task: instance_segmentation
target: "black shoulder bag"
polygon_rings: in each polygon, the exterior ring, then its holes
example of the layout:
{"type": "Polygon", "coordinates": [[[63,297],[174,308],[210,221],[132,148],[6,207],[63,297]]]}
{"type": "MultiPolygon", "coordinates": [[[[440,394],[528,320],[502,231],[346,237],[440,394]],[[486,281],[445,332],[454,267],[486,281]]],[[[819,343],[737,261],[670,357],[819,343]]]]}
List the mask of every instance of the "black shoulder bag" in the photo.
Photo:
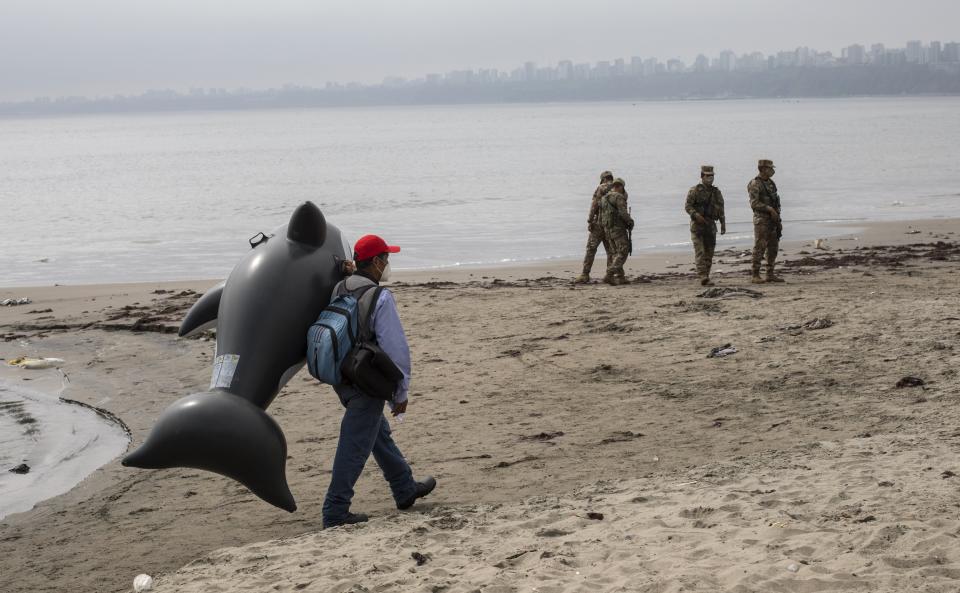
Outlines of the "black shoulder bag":
{"type": "Polygon", "coordinates": [[[384,351],[377,344],[370,329],[370,323],[383,288],[379,286],[374,292],[365,318],[361,320],[360,338],[352,350],[345,358],[341,366],[341,372],[345,380],[367,395],[379,399],[391,401],[403,377],[402,372],[384,351]]]}

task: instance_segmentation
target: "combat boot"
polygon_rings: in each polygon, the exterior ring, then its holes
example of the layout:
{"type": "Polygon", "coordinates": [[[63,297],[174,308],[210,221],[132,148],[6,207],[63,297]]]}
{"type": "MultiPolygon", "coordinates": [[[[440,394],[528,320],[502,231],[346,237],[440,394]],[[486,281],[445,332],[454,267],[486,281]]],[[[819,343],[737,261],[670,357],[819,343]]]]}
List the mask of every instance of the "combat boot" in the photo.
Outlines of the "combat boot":
{"type": "Polygon", "coordinates": [[[758,274],[760,273],[754,273],[751,278],[751,283],[756,284],[761,284],[765,283],[765,280],[758,274]]]}
{"type": "Polygon", "coordinates": [[[705,276],[700,279],[700,284],[703,286],[712,286],[715,284],[710,280],[709,276],[705,276]]]}
{"type": "Polygon", "coordinates": [[[590,282],[590,278],[589,274],[583,273],[574,280],[574,283],[579,284],[587,284],[590,282]]]}
{"type": "Polygon", "coordinates": [[[602,280],[602,282],[611,285],[616,285],[616,277],[609,275],[605,275],[602,280]]]}
{"type": "Polygon", "coordinates": [[[768,283],[783,283],[786,281],[782,277],[778,276],[774,273],[773,269],[769,269],[767,272],[766,279],[765,281],[768,283]]]}

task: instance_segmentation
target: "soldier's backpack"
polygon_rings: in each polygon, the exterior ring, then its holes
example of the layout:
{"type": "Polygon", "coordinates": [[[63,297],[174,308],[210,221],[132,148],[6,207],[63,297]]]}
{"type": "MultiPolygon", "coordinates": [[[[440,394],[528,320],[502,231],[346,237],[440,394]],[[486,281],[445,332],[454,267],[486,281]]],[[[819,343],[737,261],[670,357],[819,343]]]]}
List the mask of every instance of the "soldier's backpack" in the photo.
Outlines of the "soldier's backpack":
{"type": "MultiPolygon", "coordinates": [[[[340,385],[345,381],[341,369],[345,361],[361,342],[360,297],[376,285],[370,284],[351,292],[347,292],[333,299],[307,331],[307,364],[309,373],[321,382],[333,385],[340,385]]],[[[370,307],[367,323],[375,307],[370,307]]],[[[380,295],[374,293],[374,300],[380,295]]]]}

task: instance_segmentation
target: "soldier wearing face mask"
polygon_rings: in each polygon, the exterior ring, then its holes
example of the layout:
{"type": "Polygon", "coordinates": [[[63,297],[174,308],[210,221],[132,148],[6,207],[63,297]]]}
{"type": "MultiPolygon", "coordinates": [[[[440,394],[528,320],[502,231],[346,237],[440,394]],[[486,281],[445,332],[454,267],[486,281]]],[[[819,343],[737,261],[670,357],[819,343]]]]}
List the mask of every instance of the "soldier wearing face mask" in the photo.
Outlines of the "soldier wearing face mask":
{"type": "Polygon", "coordinates": [[[696,268],[701,285],[708,286],[713,284],[709,277],[716,244],[716,221],[720,221],[720,233],[725,234],[726,230],[723,197],[721,191],[714,184],[714,166],[703,165],[701,169],[701,182],[689,190],[685,204],[685,210],[691,219],[690,226],[691,237],[695,252],[696,268]]]}
{"type": "Polygon", "coordinates": [[[781,204],[776,185],[772,179],[775,173],[775,169],[772,160],[760,160],[758,164],[759,175],[748,184],[749,201],[753,214],[755,241],[752,257],[752,283],[775,282],[785,282],[782,278],[776,275],[774,270],[779,247],[779,241],[782,234],[781,204]],[[761,262],[766,257],[766,281],[760,275],[761,262]]]}

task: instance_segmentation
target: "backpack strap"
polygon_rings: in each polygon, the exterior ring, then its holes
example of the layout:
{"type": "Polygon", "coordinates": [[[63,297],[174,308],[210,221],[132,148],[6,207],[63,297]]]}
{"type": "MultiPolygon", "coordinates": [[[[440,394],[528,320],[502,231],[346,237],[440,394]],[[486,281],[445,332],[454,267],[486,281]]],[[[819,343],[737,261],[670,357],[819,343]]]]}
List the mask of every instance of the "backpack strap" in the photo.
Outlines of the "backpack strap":
{"type": "MultiPolygon", "coordinates": [[[[380,296],[384,288],[380,286],[376,286],[375,290],[372,292],[372,296],[366,304],[366,315],[361,318],[360,322],[361,340],[375,342],[371,324],[372,319],[377,307],[380,296]]],[[[366,287],[363,296],[366,296],[367,292],[371,287],[366,287]]]]}
{"type": "Polygon", "coordinates": [[[337,284],[334,290],[334,296],[341,296],[349,293],[357,299],[359,307],[359,314],[360,330],[359,337],[361,341],[374,341],[370,323],[383,288],[370,279],[360,275],[352,275],[337,284]]]}

